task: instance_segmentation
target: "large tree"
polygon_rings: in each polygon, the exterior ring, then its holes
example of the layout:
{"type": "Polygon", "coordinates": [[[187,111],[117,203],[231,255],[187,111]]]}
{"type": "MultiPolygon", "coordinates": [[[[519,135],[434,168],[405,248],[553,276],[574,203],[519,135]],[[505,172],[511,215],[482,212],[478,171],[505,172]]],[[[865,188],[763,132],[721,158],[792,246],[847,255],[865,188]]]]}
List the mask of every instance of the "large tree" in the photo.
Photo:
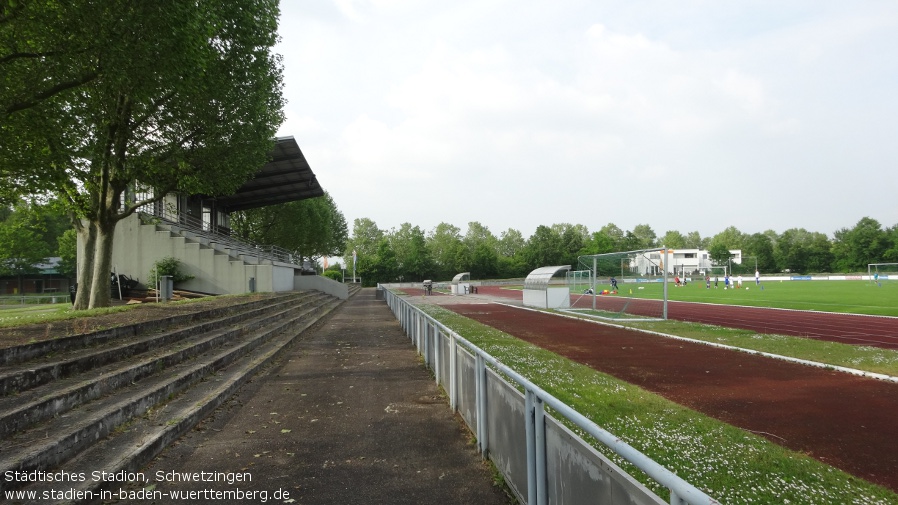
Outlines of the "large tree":
{"type": "Polygon", "coordinates": [[[398,230],[393,229],[387,237],[396,261],[396,274],[406,281],[422,281],[431,277],[434,271],[433,264],[423,231],[417,226],[413,226],[409,223],[403,223],[398,230]]]}
{"type": "Polygon", "coordinates": [[[430,233],[426,239],[426,243],[430,252],[430,256],[434,263],[435,273],[435,277],[441,280],[450,279],[460,271],[456,261],[459,252],[464,246],[461,237],[459,228],[453,225],[441,221],[430,233]]]}
{"type": "Polygon", "coordinates": [[[845,272],[851,272],[866,271],[869,263],[884,262],[885,254],[891,246],[891,241],[888,233],[882,229],[881,224],[876,220],[865,216],[851,229],[845,228],[835,231],[833,249],[835,256],[836,269],[845,272]]]}
{"type": "MultiPolygon", "coordinates": [[[[362,276],[366,281],[371,279],[366,275],[374,271],[382,241],[389,245],[385,238],[385,234],[374,221],[368,218],[356,218],[353,223],[353,231],[352,238],[347,241],[345,250],[343,255],[348,272],[355,271],[356,276],[362,276]]],[[[393,259],[395,263],[395,255],[393,259]]]]}
{"type": "Polygon", "coordinates": [[[561,236],[553,229],[545,225],[541,225],[536,228],[534,233],[529,239],[524,254],[527,266],[531,269],[547,266],[555,266],[560,265],[564,255],[561,236]]]}
{"type": "Polygon", "coordinates": [[[776,271],[776,262],[774,254],[774,247],[773,242],[768,235],[761,233],[756,233],[746,237],[745,236],[743,254],[743,266],[754,268],[764,272],[772,272],[776,271]]]}
{"type": "Polygon", "coordinates": [[[32,193],[51,192],[62,200],[77,230],[84,253],[79,257],[77,309],[108,305],[113,232],[117,223],[147,203],[156,201],[173,191],[211,195],[232,193],[265,162],[282,117],[281,68],[279,57],[271,52],[277,38],[278,0],[210,0],[199,2],[164,0],[149,2],[72,0],[47,0],[39,2],[6,2],[0,15],[0,182],[0,197],[9,196],[9,188],[32,193]],[[139,183],[140,192],[128,191],[139,183]]]}
{"type": "Polygon", "coordinates": [[[676,230],[668,230],[659,240],[659,245],[674,249],[683,249],[687,248],[687,241],[686,237],[676,230]]]}
{"type": "Polygon", "coordinates": [[[29,205],[20,204],[6,219],[0,222],[0,275],[17,276],[19,281],[19,292],[22,291],[22,275],[39,272],[36,265],[46,261],[51,254],[52,249],[47,245],[43,236],[46,227],[38,212],[34,212],[29,205]]]}
{"type": "Polygon", "coordinates": [[[254,244],[278,246],[288,251],[300,261],[304,259],[315,259],[325,256],[342,255],[349,235],[345,218],[329,194],[325,192],[324,196],[238,212],[232,215],[231,225],[235,235],[244,240],[254,244]]]}

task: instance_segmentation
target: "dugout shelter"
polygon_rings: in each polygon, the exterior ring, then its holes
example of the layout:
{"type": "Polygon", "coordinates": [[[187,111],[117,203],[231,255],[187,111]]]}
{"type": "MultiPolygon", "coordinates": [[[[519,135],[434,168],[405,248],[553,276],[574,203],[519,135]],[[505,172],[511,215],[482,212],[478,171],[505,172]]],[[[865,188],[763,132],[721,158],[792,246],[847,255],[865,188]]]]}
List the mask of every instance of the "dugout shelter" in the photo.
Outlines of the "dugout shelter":
{"type": "Polygon", "coordinates": [[[525,306],[548,309],[570,308],[570,288],[565,281],[565,273],[572,268],[569,264],[561,266],[546,266],[535,269],[528,274],[524,282],[523,297],[523,302],[525,306]]]}
{"type": "Polygon", "coordinates": [[[450,291],[452,295],[463,295],[471,292],[470,272],[463,272],[454,276],[450,286],[450,291]]]}

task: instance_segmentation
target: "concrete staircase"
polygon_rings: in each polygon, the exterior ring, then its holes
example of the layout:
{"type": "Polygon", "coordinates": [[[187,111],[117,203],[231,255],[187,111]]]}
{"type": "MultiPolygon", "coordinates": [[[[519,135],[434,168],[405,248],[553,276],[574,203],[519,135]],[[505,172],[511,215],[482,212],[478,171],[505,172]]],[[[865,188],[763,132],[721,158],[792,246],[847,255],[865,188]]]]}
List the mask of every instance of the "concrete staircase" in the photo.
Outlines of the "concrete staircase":
{"type": "Polygon", "coordinates": [[[41,503],[95,501],[100,491],[123,483],[93,472],[135,472],[231,396],[252,375],[271,360],[296,337],[339,305],[339,299],[314,291],[285,293],[259,300],[247,299],[228,307],[84,335],[61,338],[0,351],[0,477],[0,495],[5,503],[29,503],[35,500],[25,495],[7,501],[6,491],[34,492],[69,491],[69,495],[41,503]],[[64,482],[47,482],[44,472],[63,472],[64,482]]]}

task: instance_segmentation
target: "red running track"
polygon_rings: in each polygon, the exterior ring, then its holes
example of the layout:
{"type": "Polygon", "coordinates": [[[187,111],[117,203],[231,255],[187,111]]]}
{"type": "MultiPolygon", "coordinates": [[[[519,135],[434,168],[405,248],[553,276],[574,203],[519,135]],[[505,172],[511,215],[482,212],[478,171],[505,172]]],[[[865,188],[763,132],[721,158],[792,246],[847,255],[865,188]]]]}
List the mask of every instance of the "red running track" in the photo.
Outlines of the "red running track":
{"type": "MultiPolygon", "coordinates": [[[[740,306],[668,301],[668,318],[677,320],[752,330],[766,334],[790,335],[857,345],[863,345],[898,350],[898,317],[874,316],[740,306]]],[[[614,295],[601,295],[596,297],[596,309],[620,311],[626,303],[628,312],[639,315],[659,317],[662,312],[662,302],[658,300],[647,300],[614,295]]],[[[498,286],[482,286],[478,288],[479,294],[518,300],[522,299],[522,291],[503,289],[498,286]]],[[[577,308],[592,308],[592,296],[571,295],[571,301],[577,308]]]]}
{"type": "Polygon", "coordinates": [[[449,309],[583,364],[659,394],[673,401],[735,426],[762,434],[773,442],[803,453],[857,476],[898,491],[898,440],[895,417],[898,412],[898,384],[709,346],[680,341],[646,333],[501,305],[501,304],[446,304],[449,309]]]}

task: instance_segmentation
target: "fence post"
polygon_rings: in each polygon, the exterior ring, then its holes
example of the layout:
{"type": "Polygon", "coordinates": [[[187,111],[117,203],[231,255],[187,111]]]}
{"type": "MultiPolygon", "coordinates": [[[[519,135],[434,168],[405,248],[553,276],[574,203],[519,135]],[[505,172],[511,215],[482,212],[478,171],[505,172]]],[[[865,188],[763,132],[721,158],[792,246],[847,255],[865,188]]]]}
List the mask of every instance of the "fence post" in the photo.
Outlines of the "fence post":
{"type": "Polygon", "coordinates": [[[527,469],[527,501],[528,505],[537,505],[536,466],[535,428],[534,407],[534,393],[529,389],[525,389],[525,425],[526,447],[527,469]]]}
{"type": "Polygon", "coordinates": [[[485,369],[485,361],[480,353],[475,353],[475,396],[477,423],[477,436],[478,446],[482,457],[486,458],[486,434],[487,430],[485,400],[484,388],[485,376],[483,372],[485,369]]]}
{"type": "Polygon", "coordinates": [[[437,386],[440,386],[441,376],[441,332],[436,322],[433,323],[434,343],[434,362],[433,369],[437,386]]]}
{"type": "Polygon", "coordinates": [[[546,505],[547,501],[547,482],[546,477],[547,471],[546,464],[545,417],[544,404],[541,398],[535,395],[532,403],[534,408],[534,433],[535,455],[536,498],[538,505],[546,505]]]}
{"type": "Polygon", "coordinates": [[[449,386],[450,406],[453,412],[457,411],[457,362],[457,343],[454,335],[450,333],[449,354],[449,386]]]}

